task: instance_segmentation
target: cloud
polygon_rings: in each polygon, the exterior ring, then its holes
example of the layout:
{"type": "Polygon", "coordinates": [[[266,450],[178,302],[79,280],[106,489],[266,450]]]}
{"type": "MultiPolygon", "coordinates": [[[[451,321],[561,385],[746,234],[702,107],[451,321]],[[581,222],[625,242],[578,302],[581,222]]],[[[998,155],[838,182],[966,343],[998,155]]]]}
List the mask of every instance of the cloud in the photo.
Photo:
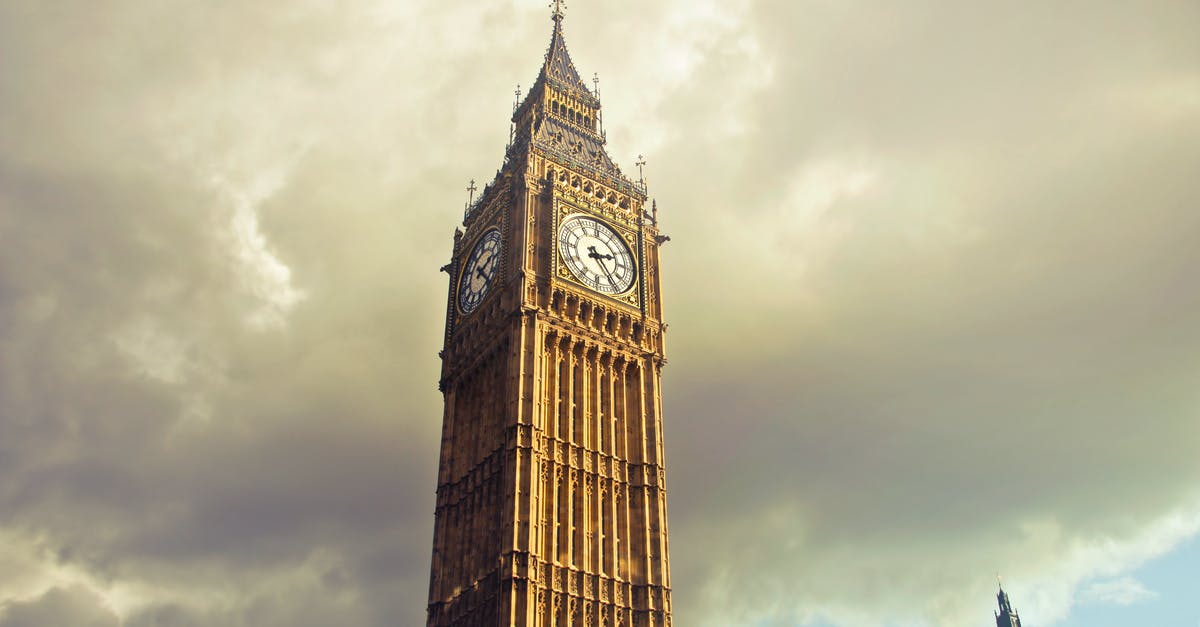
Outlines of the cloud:
{"type": "MultiPolygon", "coordinates": [[[[1199,163],[1196,8],[1188,2],[1077,11],[1029,2],[988,8],[935,1],[902,7],[886,3],[663,2],[648,6],[627,1],[573,7],[566,34],[580,70],[600,73],[610,151],[628,171],[640,152],[671,243],[663,249],[670,362],[664,378],[675,601],[679,624],[986,624],[997,570],[1026,618],[1049,622],[1079,604],[1141,595],[1128,571],[1198,533],[1200,469],[1195,460],[1200,301],[1194,288],[1199,163]]],[[[0,13],[0,382],[0,625],[417,625],[424,614],[441,402],[436,387],[445,305],[445,263],[468,179],[484,180],[501,162],[513,84],[532,80],[550,32],[542,2],[246,2],[235,7],[125,0],[105,4],[6,2],[0,13]]]]}
{"type": "Polygon", "coordinates": [[[1022,612],[1048,622],[1067,618],[1073,605],[1090,602],[1110,603],[1121,594],[1134,595],[1134,587],[1125,584],[1138,583],[1129,576],[1113,578],[1141,566],[1152,559],[1164,555],[1200,531],[1200,510],[1193,505],[1190,509],[1171,512],[1143,526],[1131,526],[1121,531],[1089,536],[1069,533],[1058,524],[1047,521],[1029,526],[1026,531],[1036,542],[1032,547],[1054,557],[1054,562],[1046,560],[1026,576],[1026,580],[1016,592],[1023,595],[1022,612]]]}
{"type": "Polygon", "coordinates": [[[1153,599],[1159,596],[1155,592],[1146,588],[1142,583],[1131,577],[1122,577],[1122,578],[1094,583],[1088,586],[1083,595],[1087,599],[1115,605],[1126,606],[1153,599]]]}
{"type": "Polygon", "coordinates": [[[73,625],[81,627],[117,627],[119,624],[117,616],[105,608],[101,600],[83,588],[60,589],[56,588],[49,591],[34,601],[9,604],[0,618],[0,625],[7,627],[37,627],[45,625],[73,625]]]}
{"type": "MultiPolygon", "coordinates": [[[[667,421],[673,480],[674,571],[680,615],[697,624],[799,623],[820,618],[839,624],[880,624],[901,615],[932,624],[959,625],[988,615],[987,579],[998,570],[1059,591],[1027,606],[1046,620],[1065,615],[1082,580],[1101,569],[1122,572],[1143,561],[1139,537],[1196,508],[1196,465],[1181,445],[1196,438],[1195,335],[1186,321],[1197,307],[1183,278],[1195,264],[1191,202],[1200,192],[1189,172],[1197,166],[1195,108],[1168,121],[1140,106],[1111,107],[1111,95],[1140,75],[1175,75],[1191,48],[1170,36],[1140,62],[1106,59],[1112,41],[1149,42],[1143,29],[1174,33],[1169,15],[1094,15],[1079,39],[1064,35],[1066,18],[1046,11],[957,11],[948,7],[830,6],[762,4],[744,22],[773,66],[774,80],[754,93],[744,142],[679,140],[650,158],[679,168],[667,178],[720,183],[675,186],[660,192],[661,217],[674,239],[665,255],[672,356],[665,405],[681,419],[667,421]],[[1070,554],[1077,569],[1069,573],[1053,566],[1070,554]],[[1094,552],[1116,558],[1106,563],[1081,558],[1094,552]],[[738,537],[738,543],[713,547],[719,537],[738,537]],[[797,188],[823,201],[805,203],[797,188]]],[[[720,118],[718,99],[729,71],[716,43],[710,63],[666,102],[663,119],[684,118],[696,129],[720,118]]]]}
{"type": "Polygon", "coordinates": [[[77,585],[93,596],[127,599],[102,615],[131,624],[371,624],[423,605],[437,434],[436,356],[440,307],[409,295],[443,290],[425,242],[447,236],[444,220],[393,207],[392,199],[423,204],[423,193],[398,175],[382,186],[371,176],[390,167],[373,154],[339,174],[327,174],[331,163],[348,163],[347,144],[330,141],[358,105],[353,81],[375,82],[371,67],[335,86],[330,74],[308,74],[357,44],[321,40],[360,16],[317,5],[282,13],[265,4],[238,14],[197,13],[184,6],[167,24],[183,29],[169,36],[153,26],[158,9],[133,2],[72,13],[19,2],[4,8],[6,59],[24,59],[4,73],[0,97],[7,139],[0,151],[0,232],[6,244],[0,255],[0,467],[0,526],[43,547],[22,559],[4,620],[69,625],[49,615],[77,585]],[[301,41],[314,36],[320,62],[292,59],[262,32],[301,41]],[[65,38],[74,45],[60,54],[52,44],[65,38]],[[103,28],[79,30],[89,15],[103,28]],[[323,113],[335,123],[312,124],[323,113]]]}
{"type": "Polygon", "coordinates": [[[234,205],[227,232],[232,255],[237,265],[237,273],[243,277],[243,288],[259,299],[260,305],[248,316],[248,323],[253,327],[261,329],[278,328],[286,323],[286,314],[305,298],[304,292],[295,288],[291,283],[291,270],[274,255],[261,231],[257,211],[257,205],[274,193],[284,183],[279,180],[258,183],[269,187],[244,193],[229,189],[228,184],[218,179],[213,185],[227,194],[234,205]]]}

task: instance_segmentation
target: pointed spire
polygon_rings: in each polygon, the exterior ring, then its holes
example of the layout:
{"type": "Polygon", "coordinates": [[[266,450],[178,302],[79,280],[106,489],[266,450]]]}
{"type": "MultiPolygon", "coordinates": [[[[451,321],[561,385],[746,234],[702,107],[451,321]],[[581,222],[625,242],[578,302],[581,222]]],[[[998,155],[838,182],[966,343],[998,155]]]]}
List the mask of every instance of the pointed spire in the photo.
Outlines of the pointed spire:
{"type": "Polygon", "coordinates": [[[645,199],[644,183],[627,179],[604,149],[606,141],[603,129],[598,83],[593,86],[585,85],[567,50],[563,29],[565,0],[551,0],[553,28],[543,64],[536,79],[512,115],[513,139],[506,154],[517,157],[526,148],[538,150],[573,168],[589,172],[594,179],[616,190],[645,199]]]}
{"type": "Polygon", "coordinates": [[[580,75],[573,63],[567,50],[562,26],[565,15],[565,2],[561,0],[554,0],[552,18],[554,26],[551,40],[539,79],[544,79],[556,82],[569,89],[581,91],[586,94],[591,95],[580,75]]]}
{"type": "Polygon", "coordinates": [[[1013,609],[1008,594],[1004,591],[1001,581],[997,595],[997,599],[999,610],[995,615],[997,627],[1022,627],[1018,613],[1013,609]]]}

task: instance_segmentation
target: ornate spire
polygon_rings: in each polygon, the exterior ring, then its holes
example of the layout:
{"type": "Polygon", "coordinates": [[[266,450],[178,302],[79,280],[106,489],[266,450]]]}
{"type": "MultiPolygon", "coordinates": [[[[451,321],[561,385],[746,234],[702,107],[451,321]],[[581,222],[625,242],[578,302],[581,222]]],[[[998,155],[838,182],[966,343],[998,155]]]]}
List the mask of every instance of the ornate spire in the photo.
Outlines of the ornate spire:
{"type": "Polygon", "coordinates": [[[554,25],[552,37],[539,79],[557,83],[562,87],[575,91],[581,91],[585,94],[591,95],[574,65],[567,50],[563,33],[562,25],[564,18],[565,4],[564,0],[554,0],[552,18],[554,25]]]}
{"type": "Polygon", "coordinates": [[[551,0],[553,31],[543,62],[536,80],[512,115],[512,137],[506,158],[516,157],[528,148],[534,148],[564,164],[590,175],[595,180],[616,190],[645,199],[645,188],[643,182],[628,180],[605,151],[606,138],[603,131],[598,82],[593,88],[586,85],[568,53],[563,30],[565,0],[551,0]]]}

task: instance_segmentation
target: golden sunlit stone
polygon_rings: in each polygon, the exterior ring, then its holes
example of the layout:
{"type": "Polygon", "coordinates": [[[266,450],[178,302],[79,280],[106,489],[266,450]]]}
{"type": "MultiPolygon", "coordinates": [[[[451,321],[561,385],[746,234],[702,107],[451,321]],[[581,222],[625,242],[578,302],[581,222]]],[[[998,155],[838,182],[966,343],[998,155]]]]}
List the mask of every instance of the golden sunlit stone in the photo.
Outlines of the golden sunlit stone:
{"type": "Polygon", "coordinates": [[[660,382],[664,356],[659,261],[660,234],[642,182],[628,179],[606,154],[598,95],[584,85],[567,53],[561,29],[562,13],[556,6],[553,37],[539,79],[513,114],[513,136],[500,172],[475,200],[473,182],[463,230],[456,232],[452,260],[445,268],[451,275],[441,386],[445,401],[428,615],[428,626],[671,625],[671,608],[660,382]]]}

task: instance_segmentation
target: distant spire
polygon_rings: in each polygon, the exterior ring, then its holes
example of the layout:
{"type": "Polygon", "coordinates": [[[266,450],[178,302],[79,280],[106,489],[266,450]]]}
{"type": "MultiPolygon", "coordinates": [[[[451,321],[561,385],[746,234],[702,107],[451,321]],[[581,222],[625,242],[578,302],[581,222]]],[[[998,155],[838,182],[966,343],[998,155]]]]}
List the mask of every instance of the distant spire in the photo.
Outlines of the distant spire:
{"type": "Polygon", "coordinates": [[[1008,595],[1000,584],[997,599],[999,610],[995,615],[997,627],[1021,627],[1021,622],[1018,613],[1013,609],[1008,595]]]}

